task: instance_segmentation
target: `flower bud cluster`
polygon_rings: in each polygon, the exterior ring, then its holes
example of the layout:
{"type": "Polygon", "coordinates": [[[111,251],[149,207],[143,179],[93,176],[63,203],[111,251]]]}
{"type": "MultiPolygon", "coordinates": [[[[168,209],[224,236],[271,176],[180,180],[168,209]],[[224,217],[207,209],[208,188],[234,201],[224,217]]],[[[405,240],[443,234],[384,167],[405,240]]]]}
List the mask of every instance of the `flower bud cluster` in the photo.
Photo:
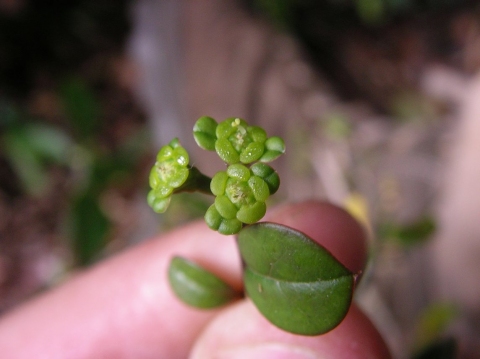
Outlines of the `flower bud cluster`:
{"type": "Polygon", "coordinates": [[[180,144],[176,138],[167,145],[162,147],[157,156],[155,164],[150,172],[149,181],[151,189],[147,197],[147,202],[157,214],[165,212],[170,202],[173,191],[183,185],[189,176],[189,154],[180,144]]]}
{"type": "Polygon", "coordinates": [[[239,232],[244,224],[252,224],[258,222],[266,214],[266,201],[270,195],[276,192],[279,186],[279,177],[275,170],[265,163],[272,161],[285,152],[285,146],[283,140],[279,137],[268,137],[264,129],[260,127],[248,125],[242,118],[227,118],[224,122],[217,123],[212,117],[204,116],[196,121],[193,131],[195,140],[201,148],[216,152],[227,165],[226,170],[218,172],[211,180],[200,172],[194,167],[189,167],[189,156],[186,150],[182,147],[176,138],[159,151],[156,162],[151,171],[149,179],[151,189],[147,198],[149,204],[155,212],[161,213],[165,211],[169,204],[173,192],[198,190],[204,192],[211,192],[215,197],[214,203],[210,206],[205,215],[205,221],[209,227],[223,234],[234,234],[239,232]]]}
{"type": "Polygon", "coordinates": [[[228,118],[222,122],[218,123],[211,117],[204,116],[197,121],[194,127],[194,137],[197,143],[200,147],[211,151],[215,150],[219,156],[225,163],[230,164],[240,163],[247,164],[258,162],[271,162],[285,152],[285,146],[284,142],[280,137],[274,136],[268,138],[265,130],[257,126],[249,126],[243,119],[237,118],[228,118]]]}
{"type": "Polygon", "coordinates": [[[215,201],[206,212],[205,219],[209,227],[223,234],[231,234],[238,233],[244,224],[252,224],[260,220],[266,213],[266,199],[278,189],[279,181],[277,173],[265,163],[272,161],[285,152],[285,146],[283,140],[278,137],[268,137],[264,129],[260,127],[248,125],[242,118],[228,118],[222,122],[218,123],[211,117],[204,116],[197,121],[194,127],[194,137],[198,145],[205,149],[215,151],[218,155],[228,166],[226,171],[218,172],[211,181],[211,191],[216,197],[215,201]]]}
{"type": "Polygon", "coordinates": [[[269,196],[277,190],[279,185],[279,178],[275,171],[268,165],[261,163],[256,163],[249,168],[241,164],[233,164],[228,166],[226,171],[218,172],[213,178],[211,182],[211,191],[216,197],[215,201],[206,212],[205,219],[208,226],[213,229],[223,234],[231,234],[238,233],[244,224],[253,224],[260,220],[266,214],[266,206],[265,202],[269,196]]]}

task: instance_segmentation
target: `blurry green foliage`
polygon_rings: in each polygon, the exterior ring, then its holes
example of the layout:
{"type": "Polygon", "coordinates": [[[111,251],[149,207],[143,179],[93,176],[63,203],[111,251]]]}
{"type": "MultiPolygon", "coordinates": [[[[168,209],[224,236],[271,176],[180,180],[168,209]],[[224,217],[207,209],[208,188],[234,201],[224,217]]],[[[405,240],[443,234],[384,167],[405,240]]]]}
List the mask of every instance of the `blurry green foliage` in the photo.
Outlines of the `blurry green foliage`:
{"type": "Polygon", "coordinates": [[[68,153],[70,146],[70,138],[64,133],[53,127],[38,123],[28,124],[10,127],[2,136],[3,148],[4,153],[10,160],[11,165],[13,166],[26,192],[34,196],[39,196],[45,193],[49,181],[48,177],[47,168],[49,163],[60,164],[66,164],[68,153]]]}
{"type": "Polygon", "coordinates": [[[13,170],[20,183],[20,188],[24,195],[40,197],[51,194],[51,168],[58,167],[66,169],[72,181],[69,195],[70,203],[66,218],[72,242],[72,251],[77,265],[86,265],[99,258],[113,226],[100,204],[103,193],[112,188],[121,189],[133,181],[140,157],[147,153],[149,143],[146,132],[141,129],[133,131],[121,144],[105,146],[100,141],[101,115],[101,104],[95,93],[84,80],[77,77],[69,77],[60,87],[58,96],[65,111],[65,122],[63,126],[48,124],[23,113],[10,102],[6,100],[0,104],[0,125],[2,129],[0,136],[0,150],[13,170]]]}
{"type": "Polygon", "coordinates": [[[419,317],[416,325],[415,342],[415,348],[426,348],[433,344],[438,343],[439,339],[447,328],[459,314],[458,308],[454,305],[450,303],[434,303],[423,310],[419,317]]]}
{"type": "Polygon", "coordinates": [[[94,131],[97,130],[100,124],[99,117],[100,105],[94,95],[92,90],[88,88],[87,84],[79,78],[73,77],[64,81],[60,88],[59,92],[64,106],[64,109],[75,131],[80,138],[85,138],[94,134],[94,131]]]}
{"type": "Polygon", "coordinates": [[[295,2],[295,0],[279,0],[275,1],[267,0],[255,0],[254,5],[256,9],[265,14],[277,27],[282,28],[288,29],[290,26],[292,21],[291,17],[292,13],[292,6],[295,2]]]}
{"type": "Polygon", "coordinates": [[[99,198],[89,191],[83,195],[77,197],[72,201],[71,217],[73,249],[76,264],[81,265],[86,265],[91,263],[99,257],[106,244],[107,236],[111,226],[110,222],[100,207],[99,198]]]}
{"type": "Polygon", "coordinates": [[[448,7],[461,5],[469,0],[427,0],[423,1],[405,0],[330,0],[326,1],[304,0],[282,0],[278,1],[260,0],[245,0],[248,6],[259,12],[264,14],[276,25],[286,29],[295,31],[297,22],[310,16],[318,15],[316,20],[320,20],[321,13],[328,14],[330,21],[342,26],[349,22],[354,22],[357,20],[366,25],[380,25],[389,21],[394,17],[402,15],[411,15],[417,12],[442,10],[448,7]]]}
{"type": "Polygon", "coordinates": [[[428,240],[434,232],[436,228],[435,221],[430,217],[424,217],[413,223],[406,225],[402,225],[391,223],[384,223],[379,226],[379,237],[386,241],[396,243],[406,247],[421,244],[428,240]]]}
{"type": "Polygon", "coordinates": [[[387,1],[383,0],[357,0],[356,4],[356,8],[358,15],[363,22],[367,24],[375,24],[384,21],[387,11],[387,1]]]}
{"type": "Polygon", "coordinates": [[[322,128],[326,136],[331,139],[342,140],[346,140],[351,135],[352,131],[352,126],[348,117],[341,113],[332,113],[327,116],[322,123],[322,128]]]}
{"type": "Polygon", "coordinates": [[[58,128],[48,124],[26,120],[26,116],[23,114],[11,104],[4,100],[0,106],[0,123],[1,129],[0,142],[1,150],[13,168],[25,192],[33,196],[40,196],[44,194],[47,189],[49,180],[48,169],[50,165],[68,165],[72,154],[73,142],[71,138],[64,132],[58,128]]]}

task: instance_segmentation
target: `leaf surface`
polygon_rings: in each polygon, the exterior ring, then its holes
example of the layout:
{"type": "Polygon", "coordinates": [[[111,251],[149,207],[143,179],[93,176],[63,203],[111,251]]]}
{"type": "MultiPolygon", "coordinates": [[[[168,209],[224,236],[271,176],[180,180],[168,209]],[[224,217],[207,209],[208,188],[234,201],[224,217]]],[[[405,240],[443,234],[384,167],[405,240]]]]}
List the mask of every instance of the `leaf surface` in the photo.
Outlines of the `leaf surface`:
{"type": "Polygon", "coordinates": [[[263,315],[276,326],[290,332],[305,335],[318,335],[329,331],[334,328],[343,320],[351,304],[355,275],[346,268],[328,251],[303,233],[282,225],[271,223],[258,223],[244,228],[238,235],[238,245],[245,264],[244,279],[246,292],[263,315]]]}
{"type": "Polygon", "coordinates": [[[194,307],[206,309],[217,307],[232,301],[240,295],[236,291],[221,279],[215,275],[191,261],[181,257],[174,257],[170,264],[168,272],[169,281],[172,288],[177,297],[187,304],[194,307]]]}

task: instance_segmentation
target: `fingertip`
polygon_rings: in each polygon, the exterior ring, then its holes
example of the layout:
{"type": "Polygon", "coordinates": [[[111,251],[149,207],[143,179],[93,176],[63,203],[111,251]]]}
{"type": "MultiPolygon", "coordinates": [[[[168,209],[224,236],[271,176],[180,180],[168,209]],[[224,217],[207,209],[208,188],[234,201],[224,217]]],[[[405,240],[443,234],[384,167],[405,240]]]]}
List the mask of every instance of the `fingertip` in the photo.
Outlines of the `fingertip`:
{"type": "Polygon", "coordinates": [[[367,317],[353,304],[344,321],[332,331],[319,336],[304,336],[292,334],[284,331],[273,326],[265,319],[260,314],[249,300],[244,300],[230,307],[221,313],[204,331],[195,345],[190,357],[194,359],[213,358],[237,358],[241,357],[256,358],[345,358],[360,359],[364,358],[377,359],[390,359],[390,353],[381,336],[367,317]]]}
{"type": "Polygon", "coordinates": [[[319,243],[332,253],[336,258],[350,270],[355,273],[361,272],[365,266],[367,258],[367,242],[366,233],[363,227],[346,211],[339,207],[327,202],[314,201],[310,201],[285,205],[278,208],[268,213],[267,220],[276,222],[296,229],[306,234],[319,243]]]}

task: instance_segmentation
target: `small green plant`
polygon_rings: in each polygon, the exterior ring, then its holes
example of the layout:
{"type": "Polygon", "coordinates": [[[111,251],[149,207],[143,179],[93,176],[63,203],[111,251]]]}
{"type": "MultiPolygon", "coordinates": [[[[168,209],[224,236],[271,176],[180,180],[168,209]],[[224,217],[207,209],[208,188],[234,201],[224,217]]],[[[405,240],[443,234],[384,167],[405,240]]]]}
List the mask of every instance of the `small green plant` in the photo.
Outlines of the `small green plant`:
{"type": "MultiPolygon", "coordinates": [[[[212,195],[215,199],[205,214],[205,223],[213,230],[225,235],[237,234],[237,244],[242,259],[245,291],[262,314],[272,323],[283,330],[302,335],[317,335],[330,331],[343,320],[351,304],[356,275],[348,270],[325,249],[306,235],[292,228],[275,223],[259,222],[265,216],[267,199],[279,189],[280,181],[277,172],[267,164],[286,152],[284,142],[279,136],[268,137],[264,129],[249,125],[241,118],[229,118],[219,123],[210,117],[203,116],[194,124],[193,133],[196,143],[203,149],[216,152],[227,168],[217,173],[211,179],[189,164],[189,155],[176,138],[159,151],[149,179],[151,189],[148,195],[148,203],[156,213],[166,212],[172,195],[176,193],[198,191],[212,195]]],[[[242,295],[212,273],[185,258],[175,256],[170,263],[168,276],[172,289],[179,299],[189,305],[200,308],[211,308],[226,304],[242,295]]]]}

